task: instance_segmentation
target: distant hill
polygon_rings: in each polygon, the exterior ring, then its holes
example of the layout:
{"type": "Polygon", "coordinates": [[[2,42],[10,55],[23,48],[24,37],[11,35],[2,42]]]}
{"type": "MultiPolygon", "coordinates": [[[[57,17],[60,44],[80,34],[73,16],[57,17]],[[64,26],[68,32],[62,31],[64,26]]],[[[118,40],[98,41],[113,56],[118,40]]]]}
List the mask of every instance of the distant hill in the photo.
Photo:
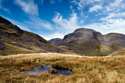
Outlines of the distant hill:
{"type": "Polygon", "coordinates": [[[101,33],[91,29],[81,28],[74,31],[74,32],[67,35],[62,40],[57,38],[55,39],[50,40],[50,43],[53,45],[64,46],[69,49],[76,53],[80,54],[93,55],[107,55],[111,53],[120,49],[125,48],[125,35],[123,34],[114,33],[110,33],[105,35],[102,35],[101,33]]]}
{"type": "Polygon", "coordinates": [[[37,35],[33,33],[22,30],[17,26],[13,24],[4,18],[2,17],[0,17],[0,55],[16,54],[21,53],[25,53],[40,52],[62,52],[64,51],[59,48],[55,46],[48,43],[48,41],[47,41],[43,38],[38,35],[37,35]]]}

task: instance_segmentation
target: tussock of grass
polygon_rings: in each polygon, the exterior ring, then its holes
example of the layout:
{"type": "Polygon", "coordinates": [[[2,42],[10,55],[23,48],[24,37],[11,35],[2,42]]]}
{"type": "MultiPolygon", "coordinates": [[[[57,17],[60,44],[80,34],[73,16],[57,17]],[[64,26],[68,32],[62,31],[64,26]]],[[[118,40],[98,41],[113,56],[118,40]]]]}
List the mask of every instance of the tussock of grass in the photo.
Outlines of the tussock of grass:
{"type": "Polygon", "coordinates": [[[72,54],[73,55],[67,54],[48,53],[34,53],[32,54],[27,54],[7,56],[1,56],[0,59],[0,82],[3,83],[8,83],[11,81],[7,82],[5,81],[10,80],[13,82],[11,83],[125,83],[125,56],[120,56],[96,57],[90,57],[84,56],[82,57],[78,55],[72,54]],[[48,64],[54,66],[58,66],[67,68],[72,70],[74,72],[70,75],[68,76],[59,75],[48,73],[43,73],[37,76],[30,76],[23,72],[26,70],[28,70],[32,68],[33,67],[40,65],[45,65],[43,64],[48,64]]]}

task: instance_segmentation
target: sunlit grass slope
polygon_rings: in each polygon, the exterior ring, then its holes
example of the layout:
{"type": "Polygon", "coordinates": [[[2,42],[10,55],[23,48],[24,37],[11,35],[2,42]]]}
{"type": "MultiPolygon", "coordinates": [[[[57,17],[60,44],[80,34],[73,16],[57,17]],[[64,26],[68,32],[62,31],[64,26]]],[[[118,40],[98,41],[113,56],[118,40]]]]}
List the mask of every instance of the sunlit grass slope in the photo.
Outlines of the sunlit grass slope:
{"type": "Polygon", "coordinates": [[[86,57],[88,56],[81,56],[73,54],[66,54],[48,53],[35,53],[31,54],[22,54],[7,56],[0,56],[0,83],[125,83],[125,56],[106,56],[100,57],[93,56],[86,57]],[[33,67],[40,65],[46,65],[44,64],[48,65],[64,67],[72,70],[73,71],[71,75],[65,76],[56,74],[46,73],[39,74],[38,76],[32,76],[28,75],[23,71],[31,69],[33,67]]]}

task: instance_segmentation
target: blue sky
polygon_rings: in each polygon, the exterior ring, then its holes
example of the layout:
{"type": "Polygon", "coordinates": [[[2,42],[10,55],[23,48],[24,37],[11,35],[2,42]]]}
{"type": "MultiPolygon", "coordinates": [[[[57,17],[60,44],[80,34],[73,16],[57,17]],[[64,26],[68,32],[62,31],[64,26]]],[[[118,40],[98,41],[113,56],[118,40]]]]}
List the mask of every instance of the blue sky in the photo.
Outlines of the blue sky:
{"type": "Polygon", "coordinates": [[[40,35],[46,39],[59,38],[63,38],[63,36],[74,31],[75,29],[80,28],[88,28],[96,30],[101,32],[104,34],[112,32],[123,33],[125,33],[125,0],[0,0],[0,16],[2,16],[13,22],[13,23],[17,25],[21,28],[28,31],[36,33],[40,35]]]}

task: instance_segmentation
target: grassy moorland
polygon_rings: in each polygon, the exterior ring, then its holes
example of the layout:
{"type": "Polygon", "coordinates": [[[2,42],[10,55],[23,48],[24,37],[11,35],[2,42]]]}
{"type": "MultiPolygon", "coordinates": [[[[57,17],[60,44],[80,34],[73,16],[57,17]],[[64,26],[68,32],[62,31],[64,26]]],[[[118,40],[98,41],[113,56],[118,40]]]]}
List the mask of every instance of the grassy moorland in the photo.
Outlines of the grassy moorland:
{"type": "Polygon", "coordinates": [[[73,54],[66,54],[48,53],[34,53],[32,54],[22,54],[7,56],[0,56],[0,83],[125,83],[125,56],[113,56],[93,57],[81,56],[73,54]],[[40,73],[40,74],[36,76],[28,75],[25,71],[30,69],[36,66],[40,66],[38,65],[49,65],[62,67],[67,68],[72,70],[72,74],[67,76],[55,74],[52,74],[48,72],[44,73],[40,73]]]}

